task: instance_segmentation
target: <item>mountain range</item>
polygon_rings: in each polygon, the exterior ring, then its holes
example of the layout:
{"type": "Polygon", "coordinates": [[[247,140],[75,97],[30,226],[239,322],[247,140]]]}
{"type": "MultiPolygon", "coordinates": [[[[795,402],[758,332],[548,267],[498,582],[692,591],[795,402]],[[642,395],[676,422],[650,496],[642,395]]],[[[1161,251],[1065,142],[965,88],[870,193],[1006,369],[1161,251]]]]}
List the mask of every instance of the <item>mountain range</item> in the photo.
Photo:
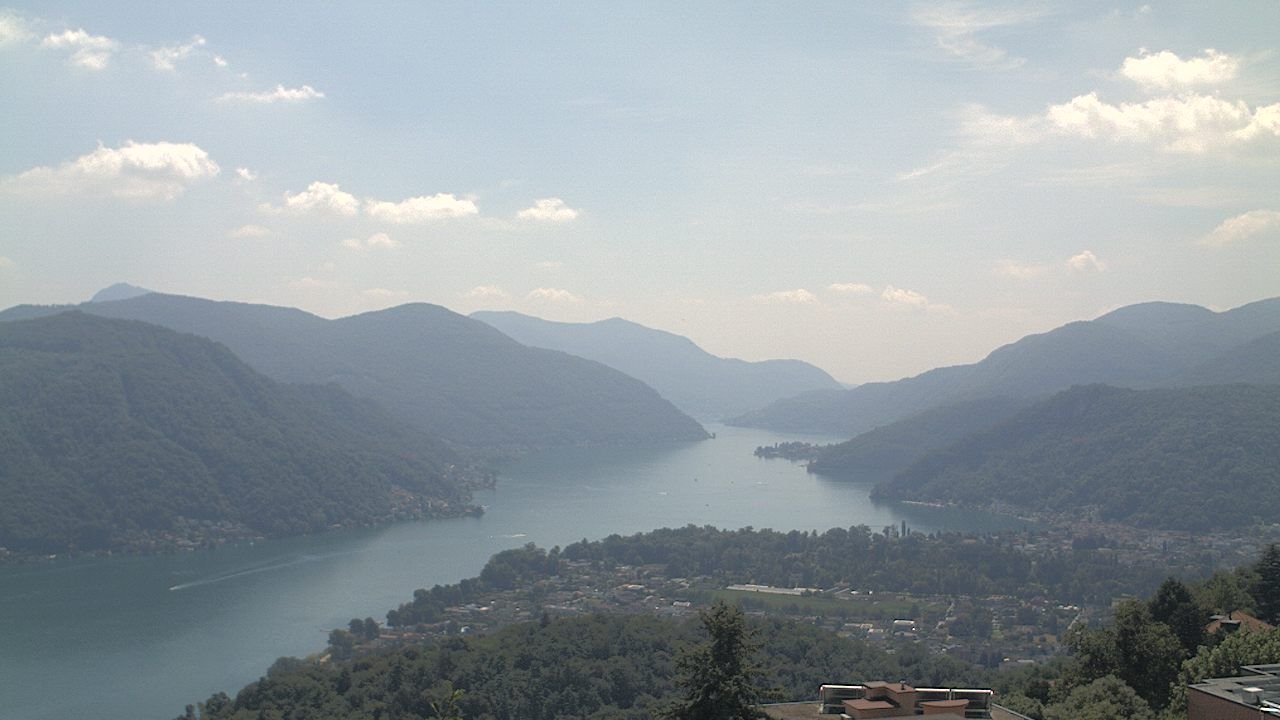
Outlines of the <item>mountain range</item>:
{"type": "Polygon", "coordinates": [[[526,345],[561,351],[599,362],[645,382],[686,413],[703,420],[719,420],[763,407],[777,400],[811,390],[839,390],[842,386],[823,370],[799,360],[771,360],[756,362],[717,357],[705,351],[688,338],[618,318],[589,323],[554,322],[514,312],[479,311],[471,315],[526,345]]]}
{"type": "Polygon", "coordinates": [[[454,449],[412,431],[368,400],[359,400],[335,386],[281,384],[256,372],[218,343],[144,323],[68,312],[42,318],[0,323],[0,545],[13,550],[48,552],[110,548],[158,534],[185,537],[194,527],[210,534],[210,524],[266,535],[290,534],[401,517],[441,514],[464,507],[472,480],[454,449]]]}
{"type": "Polygon", "coordinates": [[[1276,378],[1280,361],[1280,298],[1259,301],[1221,313],[1186,304],[1146,303],[1117,309],[1092,321],[1073,322],[1046,333],[1028,336],[994,351],[979,363],[941,368],[898,381],[870,383],[847,390],[815,391],[777,401],[767,407],[732,418],[730,424],[784,431],[853,436],[930,409],[988,397],[1040,398],[1076,385],[1097,383],[1134,388],[1193,385],[1208,382],[1271,382],[1276,378]]]}
{"type": "Polygon", "coordinates": [[[602,364],[557,351],[527,347],[486,324],[432,304],[411,304],[330,320],[297,309],[155,293],[137,294],[125,289],[127,297],[68,306],[18,306],[0,313],[0,321],[53,315],[73,308],[99,316],[143,321],[219,341],[256,370],[278,381],[298,383],[335,383],[356,396],[375,400],[393,415],[428,435],[465,447],[507,451],[570,445],[630,444],[707,438],[706,430],[644,383],[602,364]]]}
{"type": "Polygon", "coordinates": [[[1206,531],[1273,523],[1280,517],[1280,385],[1201,386],[1137,390],[1095,385],[1068,389],[946,446],[926,453],[892,478],[875,486],[875,497],[986,506],[1004,505],[1033,511],[1174,529],[1206,531]]]}

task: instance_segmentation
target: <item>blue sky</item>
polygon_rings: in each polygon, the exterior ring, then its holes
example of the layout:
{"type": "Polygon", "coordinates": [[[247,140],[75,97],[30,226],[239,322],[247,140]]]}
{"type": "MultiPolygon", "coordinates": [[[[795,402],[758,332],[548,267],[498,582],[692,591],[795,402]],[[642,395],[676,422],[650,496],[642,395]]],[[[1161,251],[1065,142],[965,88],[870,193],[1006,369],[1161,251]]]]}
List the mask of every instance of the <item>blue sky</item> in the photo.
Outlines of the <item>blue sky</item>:
{"type": "Polygon", "coordinates": [[[938,365],[977,360],[999,344],[1132,302],[1167,299],[1224,309],[1280,293],[1280,5],[1273,3],[923,3],[337,4],[40,2],[0,8],[0,305],[77,301],[118,280],[169,292],[297,306],[330,317],[420,300],[459,310],[513,309],[553,319],[592,320],[617,315],[689,336],[715,353],[752,359],[800,356],[851,382],[907,376],[938,365]]]}

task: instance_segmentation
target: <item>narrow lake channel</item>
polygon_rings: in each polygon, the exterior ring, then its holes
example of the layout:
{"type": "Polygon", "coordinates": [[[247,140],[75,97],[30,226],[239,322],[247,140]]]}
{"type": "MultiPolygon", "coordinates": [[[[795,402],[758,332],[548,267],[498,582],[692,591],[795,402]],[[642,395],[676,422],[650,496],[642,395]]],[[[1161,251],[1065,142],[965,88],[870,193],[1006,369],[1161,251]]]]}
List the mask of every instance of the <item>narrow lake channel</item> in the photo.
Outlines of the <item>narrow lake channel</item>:
{"type": "Polygon", "coordinates": [[[231,693],[260,676],[279,655],[306,655],[324,647],[328,630],[354,617],[382,617],[419,588],[475,576],[492,553],[532,541],[544,547],[683,524],[810,530],[865,524],[876,530],[903,522],[918,530],[985,530],[1020,525],[1018,520],[975,512],[871,503],[867,484],[834,481],[808,474],[802,466],[785,460],[760,460],[751,455],[754,447],[789,440],[832,441],[708,424],[717,437],[704,442],[647,448],[572,449],[528,457],[502,470],[497,488],[476,498],[488,508],[483,517],[408,523],[165,556],[90,558],[0,566],[0,716],[9,720],[60,720],[92,717],[101,720],[167,720],[219,690],[231,693]]]}

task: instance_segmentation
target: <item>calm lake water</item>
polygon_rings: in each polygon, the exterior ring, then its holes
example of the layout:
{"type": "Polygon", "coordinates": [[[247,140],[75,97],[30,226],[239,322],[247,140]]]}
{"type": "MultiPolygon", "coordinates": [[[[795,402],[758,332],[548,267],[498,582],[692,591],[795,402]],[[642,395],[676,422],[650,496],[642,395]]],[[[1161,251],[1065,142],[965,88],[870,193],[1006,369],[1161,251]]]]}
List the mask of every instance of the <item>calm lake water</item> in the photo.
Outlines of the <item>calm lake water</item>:
{"type": "Polygon", "coordinates": [[[755,446],[787,440],[830,440],[708,425],[718,439],[696,443],[634,449],[576,449],[529,457],[503,470],[496,490],[477,497],[489,509],[483,517],[410,523],[167,556],[78,559],[0,567],[0,717],[9,720],[61,720],[92,717],[101,720],[162,720],[180,715],[184,707],[221,690],[233,695],[282,655],[305,655],[323,648],[329,631],[355,617],[383,618],[386,611],[411,598],[412,590],[476,575],[491,554],[532,541],[544,547],[685,524],[807,530],[864,524],[876,529],[904,521],[916,530],[983,530],[1020,524],[1010,518],[931,508],[871,503],[868,485],[827,480],[785,460],[760,460],[751,455],[755,446]]]}

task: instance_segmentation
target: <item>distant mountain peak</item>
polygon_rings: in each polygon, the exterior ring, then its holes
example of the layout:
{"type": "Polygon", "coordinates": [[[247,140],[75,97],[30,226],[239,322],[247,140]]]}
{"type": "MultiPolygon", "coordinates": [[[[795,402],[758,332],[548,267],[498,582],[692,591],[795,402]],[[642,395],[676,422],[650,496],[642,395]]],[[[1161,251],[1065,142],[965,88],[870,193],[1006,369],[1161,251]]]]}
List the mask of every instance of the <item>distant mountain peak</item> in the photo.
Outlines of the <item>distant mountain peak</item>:
{"type": "Polygon", "coordinates": [[[1114,310],[1099,317],[1095,321],[1105,324],[1126,327],[1146,327],[1191,322],[1197,322],[1213,318],[1217,313],[1198,305],[1159,301],[1152,301],[1125,306],[1114,310]]]}
{"type": "MultiPolygon", "coordinates": [[[[524,346],[493,327],[434,304],[412,303],[331,320],[290,308],[152,293],[130,299],[77,306],[85,313],[144,321],[217,341],[268,376],[284,382],[336,383],[354,395],[382,404],[391,414],[420,431],[464,447],[507,451],[581,445],[616,445],[704,439],[706,430],[645,384],[608,367],[564,354],[524,346]]],[[[64,312],[68,307],[20,306],[0,313],[0,322],[64,312]]]]}
{"type": "Polygon", "coordinates": [[[128,299],[152,293],[154,291],[122,282],[114,284],[99,291],[90,298],[89,302],[95,303],[100,302],[105,302],[128,299]]]}
{"type": "Polygon", "coordinates": [[[727,422],[779,431],[856,435],[937,407],[997,395],[1018,398],[1033,398],[1079,385],[1101,383],[1134,389],[1208,382],[1270,382],[1275,376],[1274,346],[1263,342],[1245,347],[1247,343],[1280,331],[1280,299],[1267,299],[1219,313],[1190,303],[1148,302],[1118,308],[1091,321],[1075,321],[1046,332],[1029,335],[994,350],[979,363],[934,369],[916,376],[889,383],[872,383],[842,392],[811,393],[789,398],[727,422]]]}
{"type": "Polygon", "coordinates": [[[761,407],[782,398],[812,390],[839,391],[840,385],[821,369],[797,360],[776,360],[757,362],[718,357],[702,349],[691,339],[671,332],[652,328],[621,317],[614,317],[583,323],[550,321],[515,312],[495,312],[477,311],[470,317],[483,321],[522,344],[564,352],[598,362],[640,379],[689,414],[706,419],[720,419],[761,407]]]}

